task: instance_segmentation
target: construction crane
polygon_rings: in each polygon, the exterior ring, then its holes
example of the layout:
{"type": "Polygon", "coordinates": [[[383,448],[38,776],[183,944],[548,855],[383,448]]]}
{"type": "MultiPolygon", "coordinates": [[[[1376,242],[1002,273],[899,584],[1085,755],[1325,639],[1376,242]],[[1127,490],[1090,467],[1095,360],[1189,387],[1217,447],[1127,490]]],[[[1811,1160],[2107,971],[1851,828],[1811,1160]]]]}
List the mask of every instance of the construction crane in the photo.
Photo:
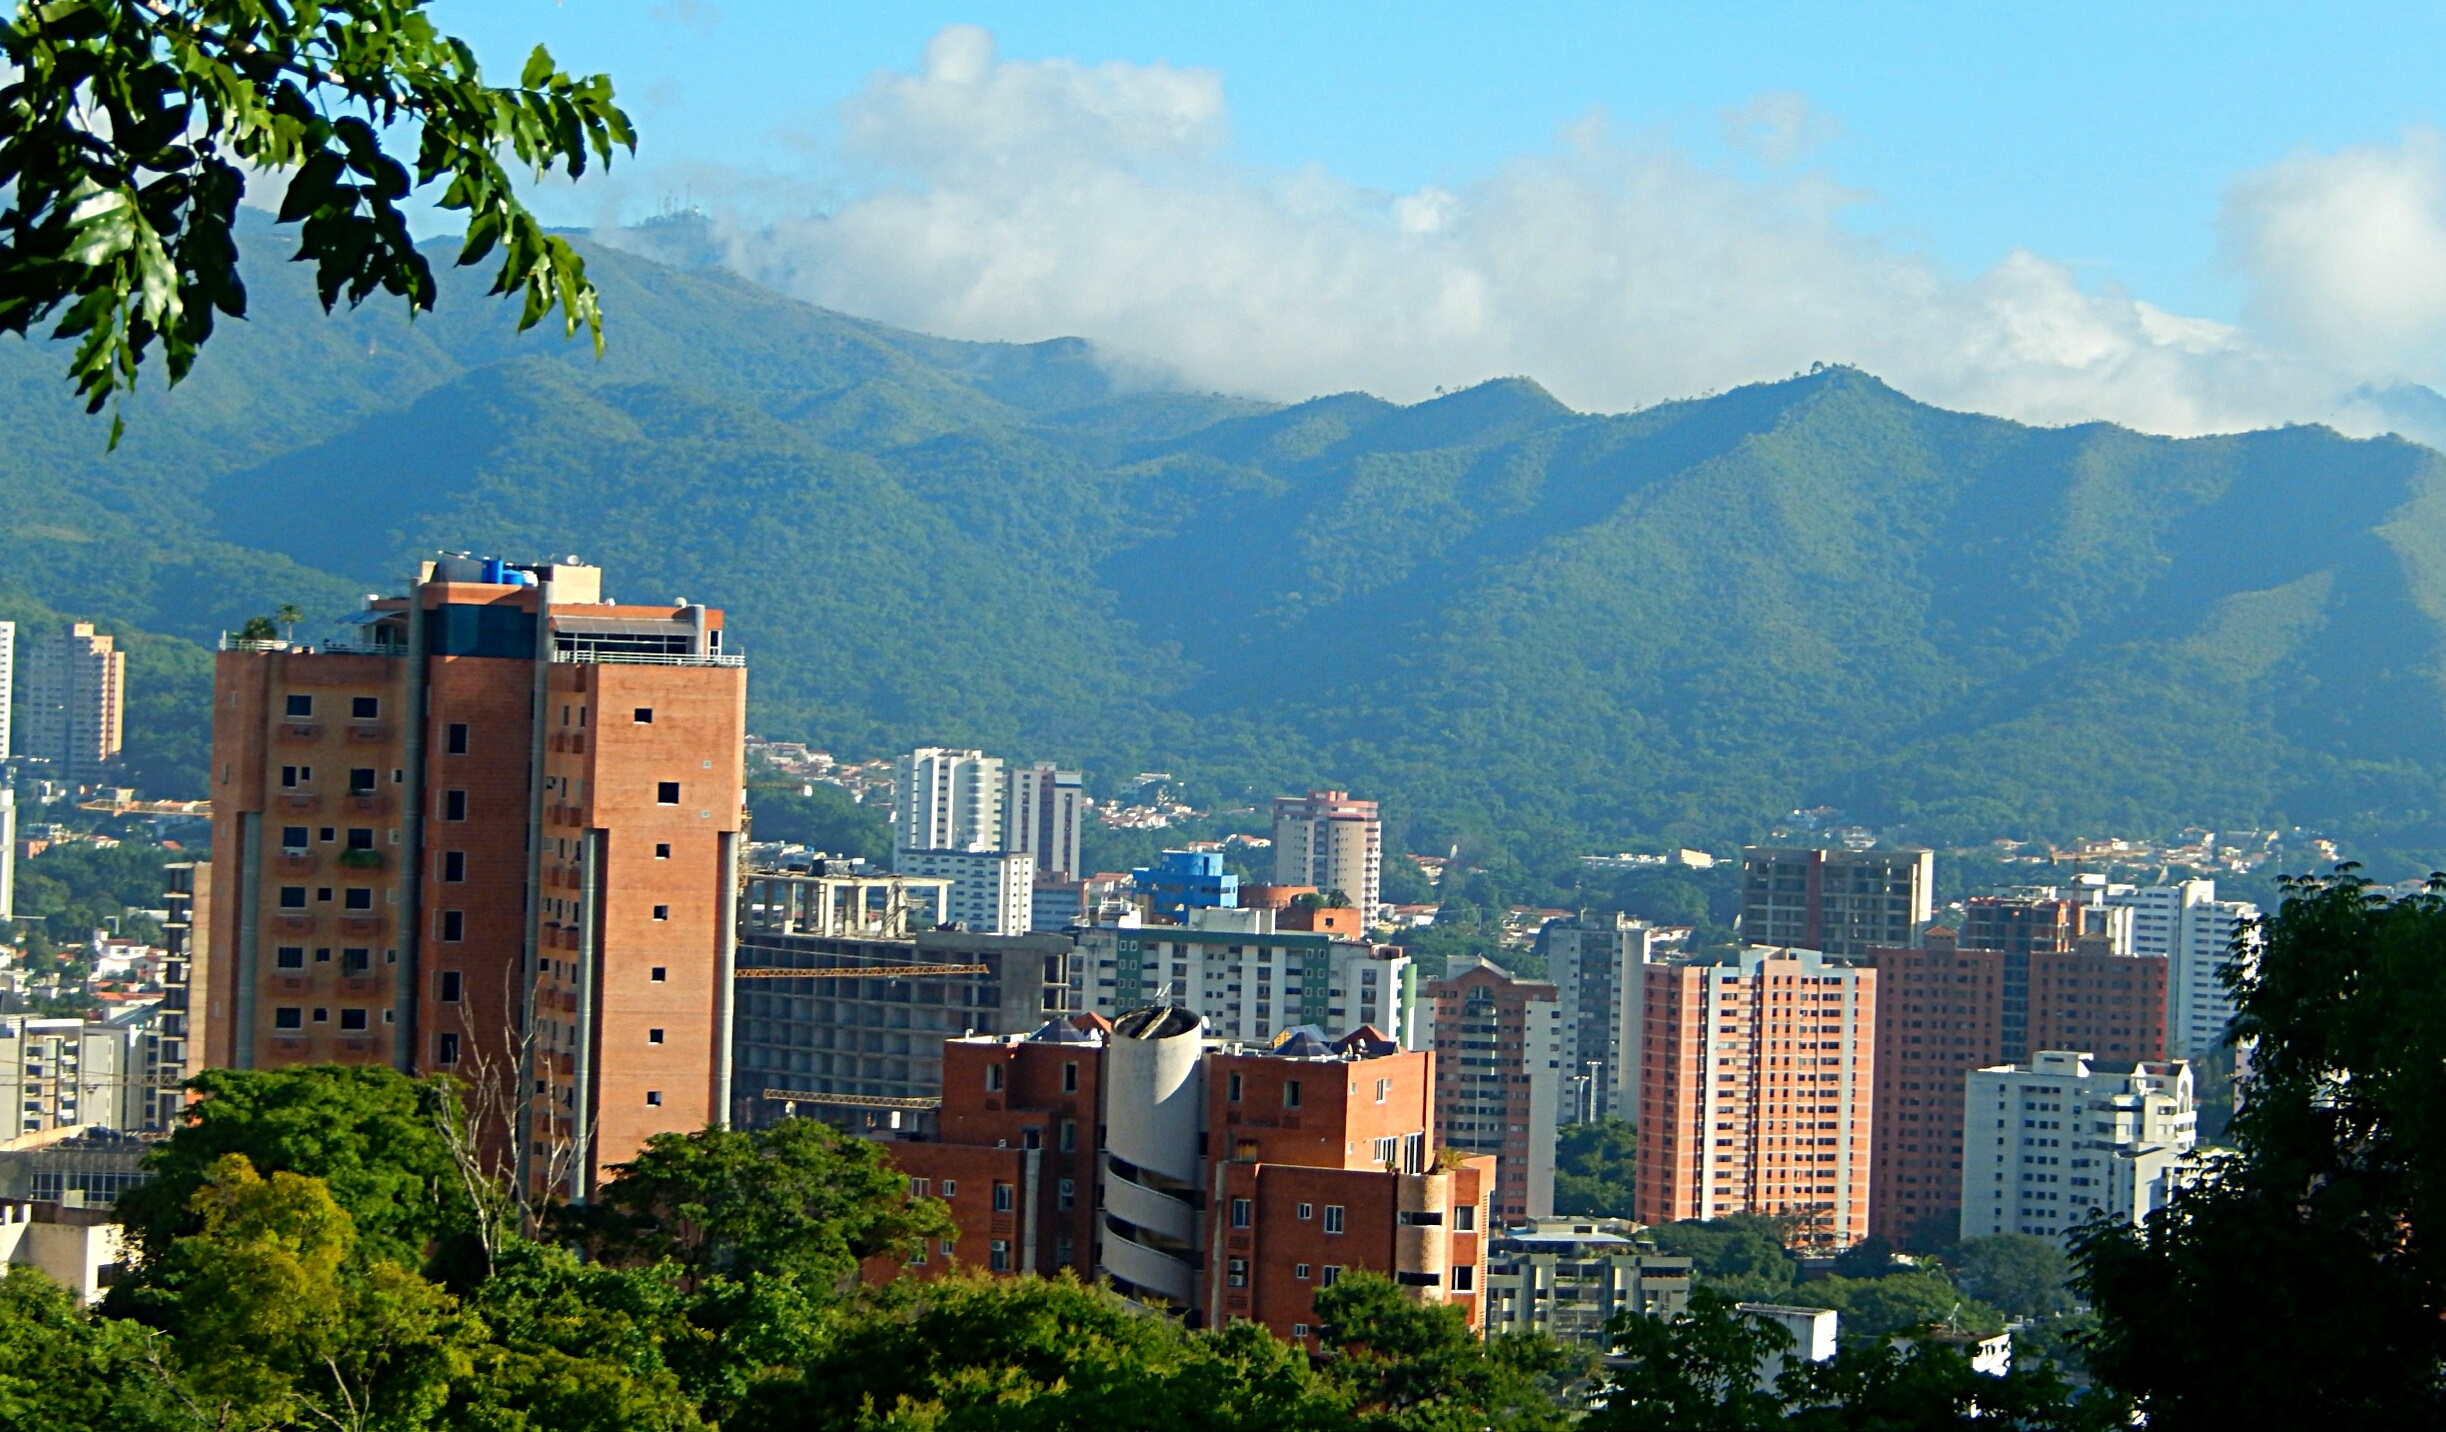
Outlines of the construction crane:
{"type": "Polygon", "coordinates": [[[940,1097],[896,1097],[836,1094],[768,1088],[762,1092],[762,1099],[788,1103],[807,1103],[823,1106],[918,1111],[940,1108],[940,1097]]]}
{"type": "Polygon", "coordinates": [[[979,975],[991,973],[991,967],[981,963],[948,963],[814,968],[771,967],[742,968],[735,971],[736,977],[743,979],[816,979],[871,978],[898,979],[928,977],[979,975]]]}

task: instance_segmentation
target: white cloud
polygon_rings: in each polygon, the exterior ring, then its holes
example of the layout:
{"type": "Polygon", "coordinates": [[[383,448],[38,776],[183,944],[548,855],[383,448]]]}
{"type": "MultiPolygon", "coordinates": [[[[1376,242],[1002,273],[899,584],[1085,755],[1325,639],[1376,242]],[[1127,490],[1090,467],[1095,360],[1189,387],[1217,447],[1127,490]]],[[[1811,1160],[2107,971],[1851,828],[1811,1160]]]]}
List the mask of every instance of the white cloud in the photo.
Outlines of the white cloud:
{"type": "MultiPolygon", "coordinates": [[[[835,169],[862,182],[824,206],[727,228],[733,266],[821,304],[946,336],[1020,340],[1082,334],[1119,361],[1199,386],[1290,399],[1359,387],[1401,401],[1494,376],[1527,373],[1582,409],[1620,409],[1793,373],[1817,361],[1857,363],[1927,401],[2048,423],[2106,418],[2157,432],[2194,433],[2327,416],[2366,368],[2266,346],[2239,328],[2166,312],[2118,291],[2084,291],[2067,265],[2019,251],[1968,281],[1845,221],[1866,197],[1807,171],[1746,180],[1591,117],[1569,128],[1551,152],[1516,157],[1475,182],[1396,195],[1367,190],[1314,167],[1284,173],[1232,161],[1220,76],[1171,66],[1000,59],[986,31],[955,25],[934,36],[917,71],[880,73],[839,112],[835,169]]],[[[2389,281],[2366,281],[2367,253],[2380,252],[2417,297],[2386,343],[2415,342],[2446,317],[2446,230],[2439,226],[2436,140],[2417,138],[2398,153],[2291,162],[2238,186],[2229,221],[2270,311],[2322,334],[2302,313],[2386,311],[2389,281]],[[2323,240],[2317,215],[2344,204],[2369,214],[2348,239],[2323,240]]],[[[1774,164],[1793,160],[1833,128],[1798,95],[1771,94],[1725,117],[1728,134],[1774,164]]]]}
{"type": "Polygon", "coordinates": [[[1815,108],[1802,93],[1787,90],[1763,91],[1742,108],[1724,111],[1719,120],[1727,144],[1767,164],[1779,166],[1796,162],[1841,133],[1840,122],[1815,108]]]}
{"type": "Polygon", "coordinates": [[[2302,154],[2241,178],[2230,190],[2223,218],[2227,250],[2254,282],[2255,314],[2270,326],[2318,351],[2355,364],[2435,364],[2440,336],[2446,329],[2446,138],[2433,129],[2417,128],[2392,147],[2355,147],[2332,154],[2302,154]]]}

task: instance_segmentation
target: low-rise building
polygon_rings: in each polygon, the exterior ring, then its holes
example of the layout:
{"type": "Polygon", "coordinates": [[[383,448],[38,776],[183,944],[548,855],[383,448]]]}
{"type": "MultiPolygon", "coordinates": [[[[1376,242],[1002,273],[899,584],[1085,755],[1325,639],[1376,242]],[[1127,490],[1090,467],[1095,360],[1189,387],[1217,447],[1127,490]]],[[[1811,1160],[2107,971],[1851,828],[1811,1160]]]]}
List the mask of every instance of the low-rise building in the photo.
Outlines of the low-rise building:
{"type": "Polygon", "coordinates": [[[1139,867],[1132,872],[1133,889],[1145,898],[1149,913],[1178,921],[1185,920],[1191,910],[1238,907],[1239,877],[1227,870],[1220,852],[1166,849],[1153,867],[1139,867]]]}
{"type": "Polygon", "coordinates": [[[1486,1336],[1535,1332],[1604,1351],[1608,1344],[1606,1325],[1615,1314],[1624,1312],[1672,1319],[1687,1310],[1693,1260],[1659,1253],[1653,1243],[1637,1239],[1637,1225],[1618,1220],[1535,1218],[1492,1235],[1487,1254],[1486,1291],[1486,1336]]]}
{"type": "Polygon", "coordinates": [[[1765,1303],[1739,1303],[1736,1311],[1750,1318],[1782,1329],[1790,1338],[1789,1348],[1761,1357],[1755,1384],[1760,1391],[1773,1391],[1784,1368],[1794,1361],[1824,1362],[1836,1356],[1840,1316],[1832,1309],[1765,1303]]]}
{"type": "Polygon", "coordinates": [[[2097,1212],[2136,1224],[2163,1205],[2175,1190],[2180,1164],[2194,1145],[2193,1079],[2188,1061],[2101,1061],[2085,1052],[2041,1051],[2027,1064],[1989,1067],[1970,1074],[1965,1104],[1962,1238],[2017,1232],[2058,1242],[2097,1212]]]}

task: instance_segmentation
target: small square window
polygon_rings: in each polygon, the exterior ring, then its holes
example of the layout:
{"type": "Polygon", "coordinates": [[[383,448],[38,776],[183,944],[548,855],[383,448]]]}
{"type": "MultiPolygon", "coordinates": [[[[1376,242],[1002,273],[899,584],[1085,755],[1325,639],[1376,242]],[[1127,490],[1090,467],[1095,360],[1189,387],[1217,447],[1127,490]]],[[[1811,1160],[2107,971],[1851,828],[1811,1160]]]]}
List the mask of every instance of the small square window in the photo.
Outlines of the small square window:
{"type": "Polygon", "coordinates": [[[1325,1205],[1323,1212],[1323,1231],[1328,1234],[1342,1234],[1345,1230],[1345,1207],[1341,1205],[1325,1205]]]}
{"type": "Polygon", "coordinates": [[[680,803],[680,783],[675,781],[666,781],[657,783],[657,803],[664,805],[676,805],[680,803]]]}
{"type": "Polygon", "coordinates": [[[284,886],[279,888],[278,902],[281,909],[304,909],[307,904],[307,894],[306,887],[294,887],[284,886]]]}
{"type": "Polygon", "coordinates": [[[992,1197],[992,1210],[998,1213],[1008,1213],[1014,1211],[1015,1203],[1015,1190],[1013,1185],[1005,1182],[997,1182],[993,1184],[992,1197]]]}
{"type": "Polygon", "coordinates": [[[365,887],[354,887],[343,890],[344,909],[362,911],[371,911],[373,890],[365,887]]]}
{"type": "Polygon", "coordinates": [[[329,1013],[327,1008],[317,1007],[312,1010],[312,1022],[319,1024],[329,1022],[329,1013]]]}
{"type": "Polygon", "coordinates": [[[282,969],[302,969],[305,964],[305,947],[281,946],[276,950],[276,967],[282,969]]]}
{"type": "Polygon", "coordinates": [[[665,982],[667,978],[667,971],[665,966],[650,967],[650,982],[665,982]]]}
{"type": "Polygon", "coordinates": [[[1313,1217],[1314,1207],[1311,1203],[1302,1202],[1296,1205],[1296,1217],[1303,1222],[1313,1217]]]}
{"type": "Polygon", "coordinates": [[[669,843],[657,843],[655,847],[655,859],[671,859],[671,847],[669,843]]]}
{"type": "Polygon", "coordinates": [[[315,898],[318,903],[329,903],[333,898],[334,891],[333,887],[316,887],[315,898]]]}
{"type": "Polygon", "coordinates": [[[634,708],[634,724],[654,724],[654,710],[649,707],[634,708]]]}
{"type": "Polygon", "coordinates": [[[351,697],[351,714],[353,719],[369,720],[378,718],[380,713],[380,698],[368,696],[351,697]]]}
{"type": "Polygon", "coordinates": [[[1230,1202],[1230,1225],[1236,1229],[1247,1229],[1253,1226],[1253,1199],[1234,1197],[1230,1202]]]}
{"type": "Polygon", "coordinates": [[[374,768],[352,768],[349,777],[349,790],[352,795],[366,795],[375,793],[378,786],[378,770],[374,768]]]}
{"type": "Polygon", "coordinates": [[[669,907],[665,905],[654,905],[652,909],[652,918],[656,921],[667,921],[669,917],[669,907]]]}
{"type": "Polygon", "coordinates": [[[375,848],[375,831],[370,828],[350,828],[347,833],[346,848],[350,850],[371,850],[375,848]]]}
{"type": "Polygon", "coordinates": [[[649,1106],[660,1106],[662,1102],[661,1092],[657,1090],[651,1090],[646,1093],[645,1103],[649,1106]]]}
{"type": "Polygon", "coordinates": [[[314,956],[315,964],[331,963],[332,951],[329,947],[317,947],[314,956]]]}
{"type": "Polygon", "coordinates": [[[1295,1279],[1301,1281],[1307,1281],[1311,1276],[1311,1265],[1304,1263],[1294,1264],[1293,1270],[1295,1279]]]}
{"type": "Polygon", "coordinates": [[[295,1030],[302,1028],[302,1009],[298,1007],[277,1007],[275,1011],[274,1028],[279,1029],[295,1030]]]}
{"type": "MultiPolygon", "coordinates": [[[[947,1200],[956,1196],[957,1183],[954,1179],[947,1178],[942,1181],[942,1197],[947,1200]]],[[[949,1251],[948,1243],[945,1251],[949,1251]]]]}
{"type": "Polygon", "coordinates": [[[311,781],[311,768],[284,764],[282,768],[281,785],[285,788],[295,788],[304,781],[311,781]]]}
{"type": "Polygon", "coordinates": [[[283,827],[282,844],[284,851],[291,853],[305,853],[310,842],[310,830],[306,827],[283,827]]]}
{"type": "Polygon", "coordinates": [[[1308,1337],[1310,1330],[1309,1325],[1304,1323],[1294,1323],[1292,1327],[1292,1335],[1295,1339],[1308,1337]]]}
{"type": "Polygon", "coordinates": [[[446,725],[445,746],[446,753],[452,755],[462,755],[468,753],[469,727],[467,723],[454,722],[446,725]]]}
{"type": "Polygon", "coordinates": [[[1009,1241],[1004,1239],[991,1240],[989,1252],[989,1267],[992,1272],[1010,1272],[1012,1267],[1009,1241]]]}
{"type": "Polygon", "coordinates": [[[285,715],[292,718],[304,718],[311,717],[313,713],[313,697],[309,694],[288,694],[285,699],[285,715]]]}
{"type": "Polygon", "coordinates": [[[318,834],[318,841],[322,843],[331,843],[336,837],[336,829],[331,827],[321,827],[318,834]]]}
{"type": "Polygon", "coordinates": [[[1327,1287],[1334,1286],[1338,1281],[1343,1268],[1339,1265],[1324,1265],[1322,1269],[1321,1284],[1327,1287]]]}
{"type": "Polygon", "coordinates": [[[662,1045],[665,1041],[665,1034],[663,1028],[648,1028],[648,1043],[654,1045],[662,1045]]]}
{"type": "Polygon", "coordinates": [[[344,1031],[363,1031],[368,1027],[367,1012],[364,1008],[343,1008],[340,1012],[339,1026],[344,1031]]]}

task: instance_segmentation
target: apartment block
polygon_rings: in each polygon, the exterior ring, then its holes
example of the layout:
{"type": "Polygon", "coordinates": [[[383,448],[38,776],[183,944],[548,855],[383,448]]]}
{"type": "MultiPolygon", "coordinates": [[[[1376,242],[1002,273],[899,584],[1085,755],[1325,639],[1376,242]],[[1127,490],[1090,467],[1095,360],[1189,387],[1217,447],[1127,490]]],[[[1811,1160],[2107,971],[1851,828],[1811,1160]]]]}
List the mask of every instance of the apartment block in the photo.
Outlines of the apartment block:
{"type": "Polygon", "coordinates": [[[1004,849],[1005,763],[978,750],[922,747],[897,761],[892,821],[895,847],[902,850],[987,852],[1004,849]]]}
{"type": "Polygon", "coordinates": [[[1564,1088],[1577,1091],[1579,1097],[1564,1099],[1560,1116],[1570,1123],[1612,1117],[1629,1120],[1637,1117],[1646,966],[1667,960],[1688,935],[1685,929],[1667,929],[1617,914],[1605,922],[1586,918],[1549,925],[1540,935],[1549,971],[1558,991],[1564,1032],[1564,1088]]]}
{"type": "Polygon", "coordinates": [[[122,746],[124,709],[125,657],[111,636],[98,633],[92,623],[68,623],[33,636],[24,655],[26,726],[21,754],[49,762],[59,778],[72,786],[100,782],[118,761],[122,746]]]}
{"type": "Polygon", "coordinates": [[[1497,1159],[1492,1209],[1503,1224],[1552,1215],[1557,1108],[1564,1033],[1556,987],[1519,979],[1484,959],[1425,987],[1429,1034],[1423,1042],[1435,1055],[1434,1108],[1436,1140],[1443,1147],[1497,1159]]]}
{"type": "Polygon", "coordinates": [[[2167,959],[2166,1057],[2200,1061],[2227,1044],[2225,1032],[2233,1016],[2232,1001],[2220,978],[2220,967],[2233,958],[2237,940],[2250,938],[2260,911],[2249,902],[2218,900],[2214,880],[2201,879],[2154,887],[2102,886],[2095,889],[2095,899],[2131,911],[2133,951],[2167,959]]]}
{"type": "Polygon", "coordinates": [[[1967,1078],[1976,1069],[2027,1058],[2030,1048],[2094,1048],[2127,1061],[2163,1058],[2162,1006],[2166,960],[2118,953],[2110,936],[2077,934],[2078,920],[2047,921],[2017,911],[1981,923],[1990,939],[2009,929],[2015,949],[1975,949],[1943,926],[1929,928],[1922,947],[1880,949],[1872,955],[1880,980],[1871,1230],[1896,1241],[1952,1228],[1958,1221],[1966,1155],[1960,1137],[1967,1078]]]}
{"type": "Polygon", "coordinates": [[[8,1109],[8,1137],[83,1126],[129,1133],[160,1130],[147,1063],[147,1021],[139,1016],[118,1022],[0,1014],[0,1108],[8,1109]]]}
{"type": "Polygon", "coordinates": [[[1840,957],[1863,957],[1872,948],[1910,945],[1932,916],[1933,852],[1923,849],[1883,850],[1838,850],[1744,847],[1743,884],[1738,930],[1745,944],[1810,949],[1840,957]]]}
{"type": "Polygon", "coordinates": [[[1071,1008],[1112,1018],[1161,998],[1197,1003],[1220,1038],[1262,1041],[1294,1028],[1310,1025],[1336,1038],[1366,1026],[1411,1046],[1411,959],[1398,949],[1325,933],[1283,930],[1270,910],[1209,909],[1193,911],[1190,925],[1098,925],[1074,931],[1077,950],[1071,973],[1071,1008]]]}
{"type": "Polygon", "coordinates": [[[624,605],[604,600],[596,567],[449,556],[423,565],[405,597],[370,599],[347,636],[319,648],[226,637],[215,666],[213,784],[215,811],[207,1032],[209,1062],[249,1069],[332,1062],[455,1074],[468,1085],[480,1125],[526,1183],[580,1197],[654,1134],[718,1122],[729,1105],[732,941],[743,797],[744,660],[722,643],[722,613],[696,604],[624,605]]]}
{"type": "Polygon", "coordinates": [[[1029,1033],[952,1038],[941,1045],[941,1105],[931,1133],[891,1143],[891,1161],[908,1177],[911,1197],[939,1197],[949,1208],[958,1231],[904,1261],[887,1257],[868,1260],[868,1278],[884,1281],[904,1266],[919,1277],[936,1277],[963,1267],[997,1273],[1053,1275],[1065,1269],[1092,1280],[1100,1201],[1097,1188],[1104,1034],[1099,1027],[1082,1028],[1056,1016],[1029,1033]]]}
{"type": "Polygon", "coordinates": [[[1964,1124],[1965,1190],[1960,1222],[1961,1238],[2020,1232],[2062,1244],[2066,1235],[2097,1212],[2136,1223],[2163,1206],[2179,1183],[2181,1162],[2194,1146],[2193,1079],[2188,1062],[2102,1060],[2082,1052],[2043,1050],[2026,1062],[1977,1070],[1969,1077],[1964,1124]]]}
{"type": "Polygon", "coordinates": [[[1093,803],[1086,794],[1081,772],[1059,770],[1052,762],[1038,762],[1026,767],[1012,767],[1007,774],[1003,809],[1004,831],[1002,849],[1032,856],[1038,882],[1065,883],[1078,881],[1084,874],[1080,850],[1084,818],[1093,803]]]}
{"type": "Polygon", "coordinates": [[[1034,929],[1034,856],[988,849],[903,849],[896,853],[895,869],[904,875],[947,882],[941,918],[945,923],[976,933],[1023,935],[1034,929]]]}
{"type": "Polygon", "coordinates": [[[1636,1205],[1639,1221],[1650,1224],[1747,1212],[1795,1218],[1802,1246],[1844,1248],[1868,1233],[1870,1157],[1874,1134],[1875,1034],[1881,993],[1877,970],[1810,950],[1752,947],[1725,964],[1685,962],[1647,967],[1636,1205]]]}
{"type": "Polygon", "coordinates": [[[201,993],[210,987],[211,867],[208,861],[174,862],[165,866],[162,997],[151,1014],[147,1060],[152,1103],[144,1128],[166,1132],[176,1128],[188,1098],[180,1084],[202,1070],[209,1038],[201,993]]]}
{"type": "Polygon", "coordinates": [[[0,768],[0,926],[13,919],[15,912],[15,871],[17,832],[17,811],[14,788],[5,775],[4,768],[0,768]]]}
{"type": "Polygon", "coordinates": [[[1342,891],[1365,916],[1373,917],[1381,901],[1382,830],[1376,801],[1356,800],[1339,790],[1322,790],[1299,797],[1277,797],[1273,803],[1274,882],[1283,885],[1306,885],[1325,892],[1342,891]]]}
{"type": "Polygon", "coordinates": [[[1020,1035],[1067,1011],[1071,942],[1060,934],[1007,936],[933,929],[912,932],[912,916],[926,923],[942,882],[915,878],[756,871],[746,881],[738,918],[738,1004],[731,1117],[742,1126],[764,1126],[793,1115],[817,1117],[860,1131],[930,1133],[944,1096],[942,1051],[947,1037],[1020,1035]]]}
{"type": "Polygon", "coordinates": [[[1490,1235],[1486,1275],[1486,1334],[1539,1333],[1603,1353],[1612,1351],[1607,1326],[1617,1312],[1675,1320],[1687,1310],[1693,1264],[1691,1258],[1660,1254],[1652,1241],[1640,1240],[1637,1225],[1618,1220],[1552,1217],[1516,1222],[1490,1235]]]}

